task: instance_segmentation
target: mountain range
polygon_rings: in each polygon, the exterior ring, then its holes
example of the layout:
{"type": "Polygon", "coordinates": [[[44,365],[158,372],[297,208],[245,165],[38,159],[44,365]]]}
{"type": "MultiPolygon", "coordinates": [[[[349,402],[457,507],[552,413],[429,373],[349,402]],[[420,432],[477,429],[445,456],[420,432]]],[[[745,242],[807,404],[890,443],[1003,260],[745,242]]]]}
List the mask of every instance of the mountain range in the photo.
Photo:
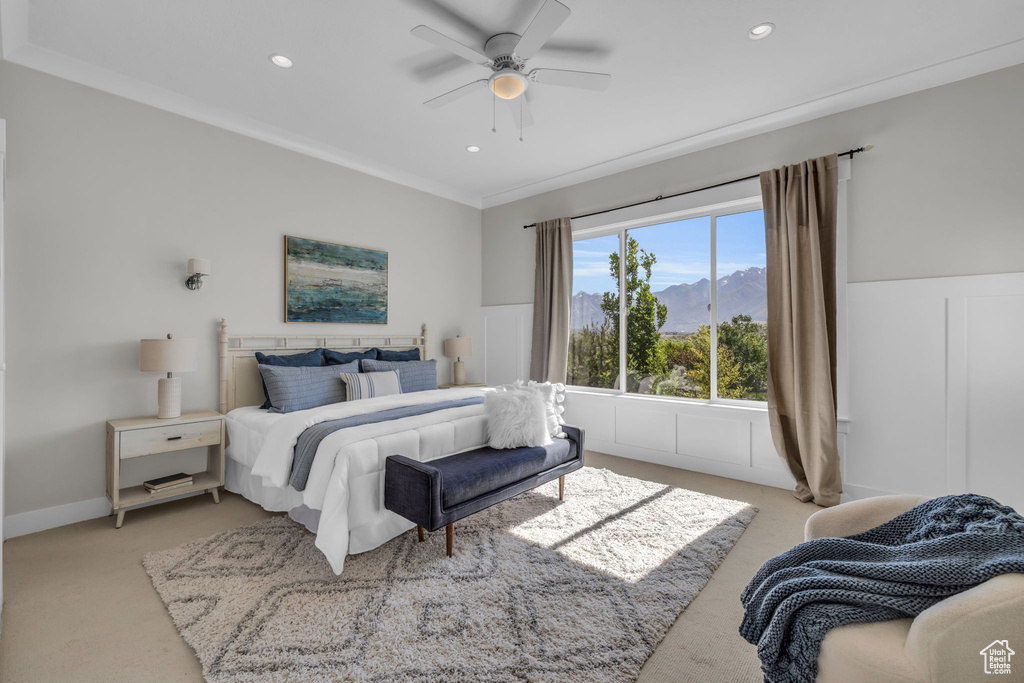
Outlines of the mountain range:
{"type": "MultiPolygon", "coordinates": [[[[743,269],[718,279],[718,311],[720,320],[727,321],[738,315],[749,315],[754,321],[765,322],[767,318],[766,301],[766,269],[760,266],[743,269]]],[[[697,332],[699,325],[708,323],[708,307],[710,300],[710,281],[706,277],[694,283],[673,285],[654,293],[659,301],[667,306],[668,312],[665,324],[661,329],[662,334],[697,332]]],[[[579,331],[592,324],[599,324],[605,319],[601,308],[602,294],[581,292],[573,295],[571,309],[571,330],[579,331]]]]}

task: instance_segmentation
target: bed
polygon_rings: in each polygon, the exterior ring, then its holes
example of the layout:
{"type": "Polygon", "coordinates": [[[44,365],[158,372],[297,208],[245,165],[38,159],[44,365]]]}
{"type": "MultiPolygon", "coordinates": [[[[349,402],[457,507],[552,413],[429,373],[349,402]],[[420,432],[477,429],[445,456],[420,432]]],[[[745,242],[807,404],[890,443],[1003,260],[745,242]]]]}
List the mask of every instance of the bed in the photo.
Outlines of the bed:
{"type": "Polygon", "coordinates": [[[220,412],[227,416],[228,439],[225,488],[271,511],[284,511],[316,535],[316,544],[337,574],[341,574],[347,554],[370,551],[415,525],[383,507],[383,473],[386,456],[400,454],[423,462],[483,446],[488,439],[482,399],[488,388],[462,388],[424,391],[332,404],[285,414],[271,413],[258,407],[264,399],[255,353],[290,354],[325,348],[340,352],[363,351],[373,347],[396,351],[419,349],[421,359],[427,359],[427,325],[418,334],[342,337],[265,335],[261,336],[230,336],[222,319],[219,337],[220,373],[220,412]],[[296,481],[298,461],[293,462],[297,443],[310,428],[353,423],[321,437],[301,481],[296,481]]]}

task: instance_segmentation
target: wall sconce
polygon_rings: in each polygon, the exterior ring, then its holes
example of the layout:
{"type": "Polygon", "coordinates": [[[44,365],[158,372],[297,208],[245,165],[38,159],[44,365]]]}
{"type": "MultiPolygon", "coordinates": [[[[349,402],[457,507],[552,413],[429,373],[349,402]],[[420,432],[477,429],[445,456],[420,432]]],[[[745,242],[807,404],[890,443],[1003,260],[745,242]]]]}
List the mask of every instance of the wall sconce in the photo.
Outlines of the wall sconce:
{"type": "Polygon", "coordinates": [[[210,275],[210,261],[206,259],[190,258],[188,262],[187,273],[189,276],[186,281],[186,286],[191,290],[199,290],[202,286],[202,277],[210,275]]]}

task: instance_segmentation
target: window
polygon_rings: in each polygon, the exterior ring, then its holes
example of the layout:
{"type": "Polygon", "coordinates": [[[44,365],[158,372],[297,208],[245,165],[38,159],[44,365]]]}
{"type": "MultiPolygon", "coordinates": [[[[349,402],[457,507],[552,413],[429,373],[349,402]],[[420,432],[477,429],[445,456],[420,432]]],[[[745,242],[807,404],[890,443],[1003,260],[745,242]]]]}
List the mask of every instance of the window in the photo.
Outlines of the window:
{"type": "Polygon", "coordinates": [[[571,311],[568,384],[643,394],[710,400],[765,401],[767,388],[767,343],[766,262],[763,219],[759,201],[752,200],[723,212],[691,212],[675,220],[627,225],[610,233],[591,229],[574,241],[573,299],[571,311]]]}

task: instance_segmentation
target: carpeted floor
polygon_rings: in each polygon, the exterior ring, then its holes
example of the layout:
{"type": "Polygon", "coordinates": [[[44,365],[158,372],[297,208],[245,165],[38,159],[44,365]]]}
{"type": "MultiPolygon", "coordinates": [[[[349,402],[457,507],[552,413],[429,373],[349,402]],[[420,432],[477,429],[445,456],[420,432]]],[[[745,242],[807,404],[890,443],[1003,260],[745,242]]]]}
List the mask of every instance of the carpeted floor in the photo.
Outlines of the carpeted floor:
{"type": "MultiPolygon", "coordinates": [[[[142,565],[142,556],[265,519],[272,515],[229,493],[218,507],[204,496],[128,512],[123,529],[114,531],[112,519],[99,519],[10,540],[5,545],[3,630],[0,636],[0,681],[203,681],[199,660],[176,630],[142,565]]],[[[588,453],[588,464],[633,477],[749,503],[761,510],[705,586],[679,617],[642,668],[638,681],[760,681],[754,648],[742,641],[736,630],[741,614],[738,593],[763,561],[801,541],[804,520],[818,508],[795,501],[787,491],[603,455],[588,453]]]]}
{"type": "Polygon", "coordinates": [[[456,523],[457,552],[446,558],[439,532],[420,544],[412,530],[374,550],[348,558],[343,574],[335,576],[308,531],[286,518],[268,520],[144,557],[144,564],[180,632],[202,660],[207,680],[222,683],[279,680],[281,676],[300,681],[529,681],[615,683],[631,681],[683,608],[696,596],[757,511],[747,504],[587,467],[567,478],[568,497],[558,501],[556,480],[456,523]]]}

